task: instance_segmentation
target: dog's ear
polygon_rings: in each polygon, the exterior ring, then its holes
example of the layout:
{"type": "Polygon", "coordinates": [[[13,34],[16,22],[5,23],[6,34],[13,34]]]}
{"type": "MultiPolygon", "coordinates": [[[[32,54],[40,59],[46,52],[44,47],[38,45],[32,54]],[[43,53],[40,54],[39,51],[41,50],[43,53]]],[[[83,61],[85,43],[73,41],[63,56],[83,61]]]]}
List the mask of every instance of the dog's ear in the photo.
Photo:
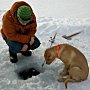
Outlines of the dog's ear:
{"type": "Polygon", "coordinates": [[[48,58],[51,60],[52,58],[52,54],[49,54],[48,58]]]}
{"type": "Polygon", "coordinates": [[[51,53],[47,53],[47,58],[49,59],[53,58],[52,57],[51,53]]]}
{"type": "Polygon", "coordinates": [[[47,49],[45,52],[44,56],[46,60],[48,60],[52,58],[52,56],[50,50],[47,49]]]}

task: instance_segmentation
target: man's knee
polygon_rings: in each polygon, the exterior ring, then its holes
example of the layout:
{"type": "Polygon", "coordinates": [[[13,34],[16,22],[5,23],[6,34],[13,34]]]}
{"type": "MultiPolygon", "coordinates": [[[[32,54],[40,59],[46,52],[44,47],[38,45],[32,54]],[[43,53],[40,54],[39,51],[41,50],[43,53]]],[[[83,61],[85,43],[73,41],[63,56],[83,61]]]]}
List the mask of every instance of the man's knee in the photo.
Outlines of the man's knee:
{"type": "Polygon", "coordinates": [[[31,50],[33,50],[39,47],[41,43],[40,42],[38,38],[36,37],[35,36],[35,41],[34,42],[30,47],[31,50]]]}
{"type": "Polygon", "coordinates": [[[14,53],[18,53],[21,49],[22,48],[22,44],[21,43],[9,40],[6,41],[6,42],[9,47],[9,50],[14,53]]]}

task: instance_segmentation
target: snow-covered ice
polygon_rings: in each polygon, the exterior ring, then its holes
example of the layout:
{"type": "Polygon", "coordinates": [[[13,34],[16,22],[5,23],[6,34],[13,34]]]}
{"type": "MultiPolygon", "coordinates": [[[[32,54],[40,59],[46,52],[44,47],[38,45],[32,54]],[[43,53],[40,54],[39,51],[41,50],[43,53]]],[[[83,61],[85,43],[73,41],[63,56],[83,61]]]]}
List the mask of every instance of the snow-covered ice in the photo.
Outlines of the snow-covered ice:
{"type": "MultiPolygon", "coordinates": [[[[36,36],[40,39],[41,43],[40,47],[35,50],[32,51],[32,54],[33,53],[31,57],[25,57],[19,54],[18,55],[18,59],[19,59],[18,63],[14,64],[10,63],[9,58],[8,47],[0,35],[0,90],[66,90],[64,84],[63,82],[58,82],[57,79],[59,73],[63,68],[64,65],[63,64],[59,59],[57,59],[50,65],[45,65],[42,69],[42,64],[44,61],[44,52],[46,48],[50,47],[50,41],[49,43],[50,37],[53,37],[57,32],[57,34],[54,45],[52,46],[62,43],[67,43],[74,46],[80,50],[86,57],[88,62],[88,63],[90,69],[90,18],[70,18],[72,17],[64,18],[58,18],[47,16],[45,17],[38,17],[37,20],[37,31],[36,36]],[[18,77],[17,72],[22,70],[26,68],[31,68],[29,67],[34,67],[41,72],[38,76],[33,76],[33,77],[26,80],[22,80],[18,77]],[[78,31],[82,31],[81,33],[71,38],[73,39],[70,40],[65,39],[61,36],[65,35],[69,35],[78,32],[78,31]]],[[[67,90],[89,90],[90,88],[90,72],[88,78],[88,79],[82,82],[78,83],[68,83],[68,88],[67,90]]],[[[0,28],[2,24],[1,20],[3,11],[4,13],[5,11],[6,10],[2,10],[0,13],[0,28]]],[[[38,4],[41,2],[38,0],[38,4]]],[[[85,0],[87,1],[89,2],[89,0],[85,0]]],[[[40,11],[41,10],[39,10],[37,13],[40,11]]],[[[35,4],[34,4],[34,5],[38,6],[35,4]]],[[[36,7],[33,8],[36,9],[36,7]]],[[[67,3],[66,5],[68,6],[67,3]]],[[[31,4],[35,3],[31,0],[34,3],[31,4]]],[[[72,0],[68,0],[70,1],[72,0]]],[[[40,9],[40,7],[38,8],[40,9]]]]}
{"type": "MultiPolygon", "coordinates": [[[[42,66],[41,66],[44,60],[43,54],[44,54],[45,49],[49,47],[50,46],[50,42],[49,41],[51,36],[52,38],[57,31],[57,34],[55,42],[53,45],[56,45],[60,43],[67,43],[76,47],[81,51],[83,52],[87,59],[90,68],[90,42],[90,29],[89,31],[90,25],[90,19],[75,19],[69,18],[65,19],[58,19],[47,17],[40,17],[42,18],[38,18],[37,21],[38,24],[36,36],[40,39],[41,43],[41,46],[37,49],[33,51],[33,55],[30,57],[25,57],[19,54],[18,56],[19,60],[20,61],[16,64],[14,64],[10,63],[9,58],[8,48],[7,46],[1,37],[0,35],[0,49],[1,47],[0,54],[0,90],[61,90],[65,90],[64,83],[59,83],[57,80],[58,75],[59,73],[62,69],[64,65],[63,64],[60,60],[56,59],[51,65],[45,65],[43,69],[42,66]],[[34,75],[33,77],[29,79],[24,81],[19,78],[18,77],[16,72],[17,72],[26,68],[30,68],[28,67],[34,67],[40,71],[42,73],[35,77],[34,75]],[[63,38],[62,39],[62,35],[68,35],[79,31],[82,31],[82,33],[76,36],[72,37],[72,39],[71,40],[67,40],[63,38]]],[[[89,90],[90,86],[90,75],[89,73],[88,79],[85,81],[78,83],[69,83],[68,86],[68,90],[89,90]]]]}

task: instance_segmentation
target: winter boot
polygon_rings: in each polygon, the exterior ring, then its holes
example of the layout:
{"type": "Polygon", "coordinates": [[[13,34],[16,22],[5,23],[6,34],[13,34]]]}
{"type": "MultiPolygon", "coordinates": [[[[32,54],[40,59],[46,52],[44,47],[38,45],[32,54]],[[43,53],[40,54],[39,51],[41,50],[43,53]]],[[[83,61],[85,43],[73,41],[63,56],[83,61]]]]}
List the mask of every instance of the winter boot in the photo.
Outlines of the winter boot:
{"type": "Polygon", "coordinates": [[[32,52],[30,51],[21,51],[21,54],[24,56],[31,56],[32,54],[32,52]]]}
{"type": "Polygon", "coordinates": [[[12,53],[9,49],[10,58],[10,62],[15,63],[18,61],[17,56],[17,54],[16,53],[12,53]]]}

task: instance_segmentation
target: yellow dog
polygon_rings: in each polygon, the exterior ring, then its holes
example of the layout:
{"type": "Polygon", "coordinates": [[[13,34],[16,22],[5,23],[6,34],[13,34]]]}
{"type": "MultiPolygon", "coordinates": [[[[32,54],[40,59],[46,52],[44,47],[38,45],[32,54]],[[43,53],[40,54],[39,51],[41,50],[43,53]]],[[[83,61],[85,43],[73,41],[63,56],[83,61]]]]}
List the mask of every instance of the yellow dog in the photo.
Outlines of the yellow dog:
{"type": "Polygon", "coordinates": [[[45,59],[46,63],[47,64],[51,64],[54,60],[55,58],[59,58],[64,64],[65,66],[62,72],[61,72],[59,77],[58,80],[59,81],[61,82],[62,80],[65,84],[66,89],[67,87],[67,83],[70,82],[79,82],[87,79],[89,73],[89,69],[87,61],[85,57],[79,50],[72,46],[67,44],[59,44],[61,45],[54,46],[51,48],[46,49],[45,53],[44,54],[45,59]]]}

